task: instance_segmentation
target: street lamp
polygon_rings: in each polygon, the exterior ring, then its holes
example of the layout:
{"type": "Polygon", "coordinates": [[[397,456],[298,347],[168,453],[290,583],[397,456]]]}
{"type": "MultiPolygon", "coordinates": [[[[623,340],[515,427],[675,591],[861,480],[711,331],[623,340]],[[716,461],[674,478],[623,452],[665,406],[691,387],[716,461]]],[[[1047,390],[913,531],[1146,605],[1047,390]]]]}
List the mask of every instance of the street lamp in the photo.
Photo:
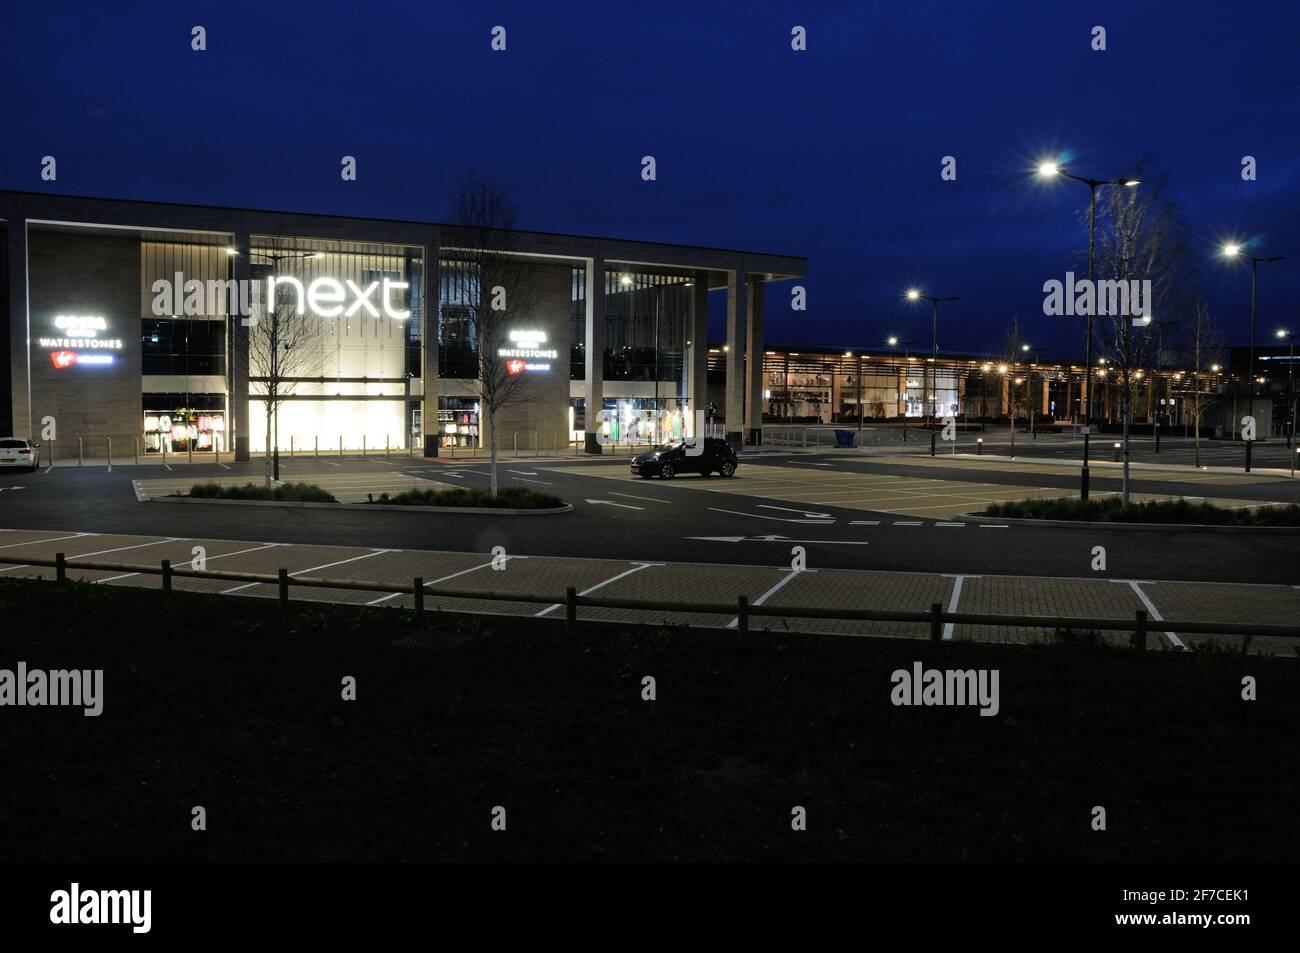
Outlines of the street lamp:
{"type": "Polygon", "coordinates": [[[1260,262],[1275,262],[1283,260],[1281,256],[1257,256],[1245,254],[1244,246],[1237,243],[1226,243],[1221,248],[1221,253],[1225,258],[1236,259],[1244,257],[1251,262],[1251,300],[1250,323],[1250,341],[1247,376],[1251,382],[1250,393],[1252,412],[1253,406],[1255,371],[1254,358],[1255,346],[1257,267],[1260,262]]]}
{"type": "Polygon", "coordinates": [[[897,336],[891,336],[886,340],[889,347],[897,349],[901,346],[904,352],[904,387],[901,395],[903,404],[902,413],[904,424],[903,438],[906,443],[908,433],[906,405],[907,401],[906,393],[908,385],[908,362],[910,358],[909,347],[924,343],[919,341],[901,341],[897,336]]]}
{"type": "MultiPolygon", "coordinates": [[[[1141,180],[1134,177],[1121,179],[1101,180],[1074,175],[1055,162],[1045,161],[1038,166],[1037,171],[1042,178],[1066,178],[1089,186],[1089,282],[1095,282],[1096,219],[1095,214],[1097,189],[1105,184],[1132,188],[1141,184],[1141,180]]],[[[1086,322],[1084,408],[1083,418],[1084,440],[1080,498],[1087,501],[1089,494],[1089,444],[1091,428],[1089,424],[1092,407],[1091,396],[1092,368],[1092,337],[1093,309],[1089,309],[1086,322]]]]}
{"type": "MultiPolygon", "coordinates": [[[[937,335],[938,306],[940,301],[959,301],[961,297],[951,296],[934,296],[926,295],[915,289],[909,289],[906,294],[907,299],[913,301],[924,300],[932,303],[932,340],[931,345],[935,390],[937,390],[937,362],[938,358],[937,335]]],[[[931,457],[936,454],[936,434],[931,421],[932,403],[928,388],[923,382],[923,398],[926,404],[927,425],[930,429],[931,441],[931,457]]]]}
{"type": "Polygon", "coordinates": [[[1287,394],[1290,416],[1287,436],[1289,449],[1293,446],[1296,420],[1296,409],[1294,383],[1294,335],[1289,329],[1277,329],[1276,337],[1287,340],[1289,345],[1288,364],[1288,381],[1287,394]]]}
{"type": "Polygon", "coordinates": [[[1036,440],[1036,431],[1035,420],[1037,413],[1035,404],[1037,400],[1033,393],[1032,386],[1032,368],[1041,364],[1041,353],[1044,349],[1033,347],[1026,343],[1021,345],[1021,349],[1026,355],[1026,372],[1027,392],[1029,396],[1030,406],[1031,438],[1036,440]],[[1031,351],[1034,356],[1033,365],[1029,365],[1027,356],[1031,351]]]}

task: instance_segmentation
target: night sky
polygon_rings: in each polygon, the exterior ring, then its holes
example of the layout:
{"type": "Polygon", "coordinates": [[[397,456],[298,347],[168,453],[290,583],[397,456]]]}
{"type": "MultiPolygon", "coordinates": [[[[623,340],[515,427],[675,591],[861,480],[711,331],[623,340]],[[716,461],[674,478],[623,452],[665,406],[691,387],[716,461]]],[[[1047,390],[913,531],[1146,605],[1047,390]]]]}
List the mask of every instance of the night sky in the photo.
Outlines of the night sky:
{"type": "Polygon", "coordinates": [[[1075,265],[1086,246],[1084,186],[1036,182],[1031,171],[1044,156],[1068,156],[1072,171],[1100,178],[1123,175],[1144,160],[1144,176],[1163,175],[1203,248],[1200,281],[1231,340],[1246,342],[1250,269],[1214,257],[1223,239],[1250,239],[1252,253],[1286,255],[1287,261],[1260,267],[1260,341],[1286,321],[1300,328],[1300,97],[1300,5],[1293,2],[932,3],[600,3],[262,2],[66,4],[5,1],[0,6],[0,187],[71,194],[401,218],[445,220],[452,186],[468,168],[497,179],[511,193],[526,228],[806,255],[808,314],[791,313],[786,285],[769,289],[768,342],[876,346],[889,334],[928,337],[928,312],[900,298],[908,285],[965,299],[945,307],[939,338],[943,349],[994,352],[1011,317],[1054,358],[1074,354],[1077,319],[1043,317],[1041,285],[1075,265]],[[340,181],[340,156],[358,157],[358,181],[340,181]],[[207,27],[208,52],[190,51],[190,28],[207,27]],[[1241,156],[1257,157],[1258,182],[1241,181],[1241,156]],[[640,158],[657,157],[658,181],[640,181],[640,158]],[[508,52],[490,51],[490,29],[506,26],[508,52]],[[808,28],[808,52],[790,50],[790,29],[808,28]],[[1089,49],[1092,26],[1107,27],[1107,52],[1089,49]],[[58,159],[58,181],[41,182],[40,159],[58,159]],[[957,157],[957,181],[940,181],[940,159],[957,157]]]}

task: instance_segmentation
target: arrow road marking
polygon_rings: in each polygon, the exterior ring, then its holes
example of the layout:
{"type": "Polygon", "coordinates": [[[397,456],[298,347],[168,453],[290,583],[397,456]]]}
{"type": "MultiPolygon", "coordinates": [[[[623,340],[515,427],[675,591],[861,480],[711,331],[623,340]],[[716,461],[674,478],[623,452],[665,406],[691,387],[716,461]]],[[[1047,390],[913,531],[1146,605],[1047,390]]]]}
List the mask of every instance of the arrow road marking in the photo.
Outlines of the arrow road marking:
{"type": "Polygon", "coordinates": [[[738,536],[684,537],[684,539],[737,543],[743,541],[840,545],[853,545],[864,546],[870,544],[865,541],[793,539],[777,535],[751,537],[738,536]]]}
{"type": "Polygon", "coordinates": [[[598,499],[587,499],[586,502],[595,505],[608,505],[640,511],[645,509],[639,506],[598,499]]]}
{"type": "Polygon", "coordinates": [[[756,504],[761,508],[765,508],[789,512],[800,513],[805,517],[831,519],[831,514],[817,512],[765,504],[756,504]]]}
{"type": "Polygon", "coordinates": [[[792,523],[826,525],[834,522],[834,520],[816,519],[795,519],[742,512],[710,507],[710,511],[721,512],[736,515],[740,515],[769,520],[792,523]]]}

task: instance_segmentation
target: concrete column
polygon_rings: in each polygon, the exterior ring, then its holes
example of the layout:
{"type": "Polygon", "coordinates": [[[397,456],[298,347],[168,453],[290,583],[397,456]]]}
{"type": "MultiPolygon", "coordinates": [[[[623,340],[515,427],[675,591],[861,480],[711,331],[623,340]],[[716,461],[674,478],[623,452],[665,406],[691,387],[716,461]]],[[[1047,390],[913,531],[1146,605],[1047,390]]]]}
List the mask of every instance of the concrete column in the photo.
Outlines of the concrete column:
{"type": "MultiPolygon", "coordinates": [[[[745,411],[746,442],[752,445],[759,445],[762,441],[762,409],[764,346],[764,281],[758,277],[752,275],[749,279],[746,318],[746,352],[747,356],[745,411]]],[[[833,402],[832,413],[839,404],[833,402]]]]}
{"type": "Polygon", "coordinates": [[[5,434],[23,435],[40,443],[39,435],[32,431],[30,396],[30,328],[29,309],[27,223],[20,215],[8,216],[7,227],[6,260],[8,319],[2,331],[9,363],[6,386],[0,397],[0,426],[5,434]]]}
{"type": "Polygon", "coordinates": [[[690,343],[687,353],[687,377],[686,388],[689,398],[688,405],[691,433],[698,437],[704,433],[704,428],[696,428],[697,412],[703,412],[706,428],[708,421],[708,383],[707,376],[708,354],[708,318],[709,278],[707,270],[694,273],[688,339],[690,343]]]}
{"type": "Polygon", "coordinates": [[[586,261],[585,316],[585,371],[584,392],[585,414],[585,452],[599,455],[601,448],[598,438],[601,423],[600,414],[603,408],[603,358],[605,347],[605,304],[604,300],[605,280],[604,262],[598,244],[596,257],[586,261]]]}
{"type": "Polygon", "coordinates": [[[734,447],[738,449],[743,445],[744,403],[747,387],[744,377],[744,359],[745,336],[748,311],[747,302],[747,274],[743,271],[728,272],[727,283],[726,341],[727,349],[725,355],[726,377],[726,439],[734,447]]]}
{"type": "Polygon", "coordinates": [[[427,244],[423,246],[422,315],[423,319],[422,338],[423,354],[422,371],[423,395],[421,407],[424,457],[438,457],[439,429],[439,366],[438,335],[440,304],[440,241],[435,227],[427,244]]]}
{"type": "MultiPolygon", "coordinates": [[[[229,318],[231,322],[230,337],[228,411],[227,431],[229,435],[232,422],[234,427],[234,448],[236,461],[250,460],[251,432],[249,404],[249,327],[245,322],[249,316],[234,315],[229,318]]],[[[230,258],[232,265],[232,277],[238,281],[251,282],[252,269],[250,236],[246,227],[241,225],[233,237],[233,244],[238,253],[230,258]]],[[[264,308],[266,302],[259,297],[264,308]]]]}

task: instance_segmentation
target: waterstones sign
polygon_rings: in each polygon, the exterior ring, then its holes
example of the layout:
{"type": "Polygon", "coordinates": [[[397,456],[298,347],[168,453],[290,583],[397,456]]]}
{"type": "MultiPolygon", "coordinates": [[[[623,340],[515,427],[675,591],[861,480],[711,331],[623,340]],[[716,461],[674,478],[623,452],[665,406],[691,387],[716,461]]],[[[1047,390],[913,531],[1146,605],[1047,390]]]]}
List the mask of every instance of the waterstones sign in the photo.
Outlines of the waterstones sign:
{"type": "MultiPolygon", "coordinates": [[[[292,276],[271,276],[264,281],[205,279],[185,279],[183,272],[176,272],[172,279],[158,279],[150,286],[154,296],[151,307],[154,316],[210,316],[236,315],[247,317],[255,314],[263,301],[269,313],[282,306],[289,306],[299,315],[310,313],[321,318],[366,316],[378,318],[382,315],[397,320],[410,319],[411,311],[400,304],[409,294],[409,283],[386,277],[360,285],[350,279],[340,280],[330,277],[320,277],[306,283],[292,276]]],[[[244,323],[255,324],[257,319],[253,318],[244,323]]]]}

